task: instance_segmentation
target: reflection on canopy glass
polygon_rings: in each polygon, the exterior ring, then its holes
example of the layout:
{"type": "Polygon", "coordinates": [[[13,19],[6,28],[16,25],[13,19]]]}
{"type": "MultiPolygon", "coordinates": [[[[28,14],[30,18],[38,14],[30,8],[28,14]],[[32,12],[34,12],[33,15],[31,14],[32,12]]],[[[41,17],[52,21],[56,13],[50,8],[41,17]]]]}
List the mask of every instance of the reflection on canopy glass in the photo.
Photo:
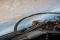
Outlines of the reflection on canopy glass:
{"type": "Polygon", "coordinates": [[[16,29],[21,30],[25,28],[32,27],[32,21],[37,20],[44,21],[53,20],[57,20],[58,19],[57,16],[59,16],[60,18],[60,14],[58,13],[49,13],[45,14],[40,14],[29,17],[23,20],[19,23],[17,27],[19,27],[16,29]]]}

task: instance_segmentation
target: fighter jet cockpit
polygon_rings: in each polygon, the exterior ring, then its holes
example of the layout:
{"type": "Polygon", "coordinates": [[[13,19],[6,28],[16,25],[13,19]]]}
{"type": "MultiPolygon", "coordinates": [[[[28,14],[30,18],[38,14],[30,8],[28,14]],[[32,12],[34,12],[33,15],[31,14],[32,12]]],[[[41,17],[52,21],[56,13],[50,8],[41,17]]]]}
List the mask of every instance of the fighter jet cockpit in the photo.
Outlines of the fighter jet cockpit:
{"type": "Polygon", "coordinates": [[[60,38],[60,14],[55,12],[48,12],[46,13],[39,13],[28,16],[23,18],[16,23],[14,27],[14,32],[4,35],[3,36],[4,39],[9,40],[9,39],[12,40],[57,40],[58,39],[59,40],[60,38]]]}

